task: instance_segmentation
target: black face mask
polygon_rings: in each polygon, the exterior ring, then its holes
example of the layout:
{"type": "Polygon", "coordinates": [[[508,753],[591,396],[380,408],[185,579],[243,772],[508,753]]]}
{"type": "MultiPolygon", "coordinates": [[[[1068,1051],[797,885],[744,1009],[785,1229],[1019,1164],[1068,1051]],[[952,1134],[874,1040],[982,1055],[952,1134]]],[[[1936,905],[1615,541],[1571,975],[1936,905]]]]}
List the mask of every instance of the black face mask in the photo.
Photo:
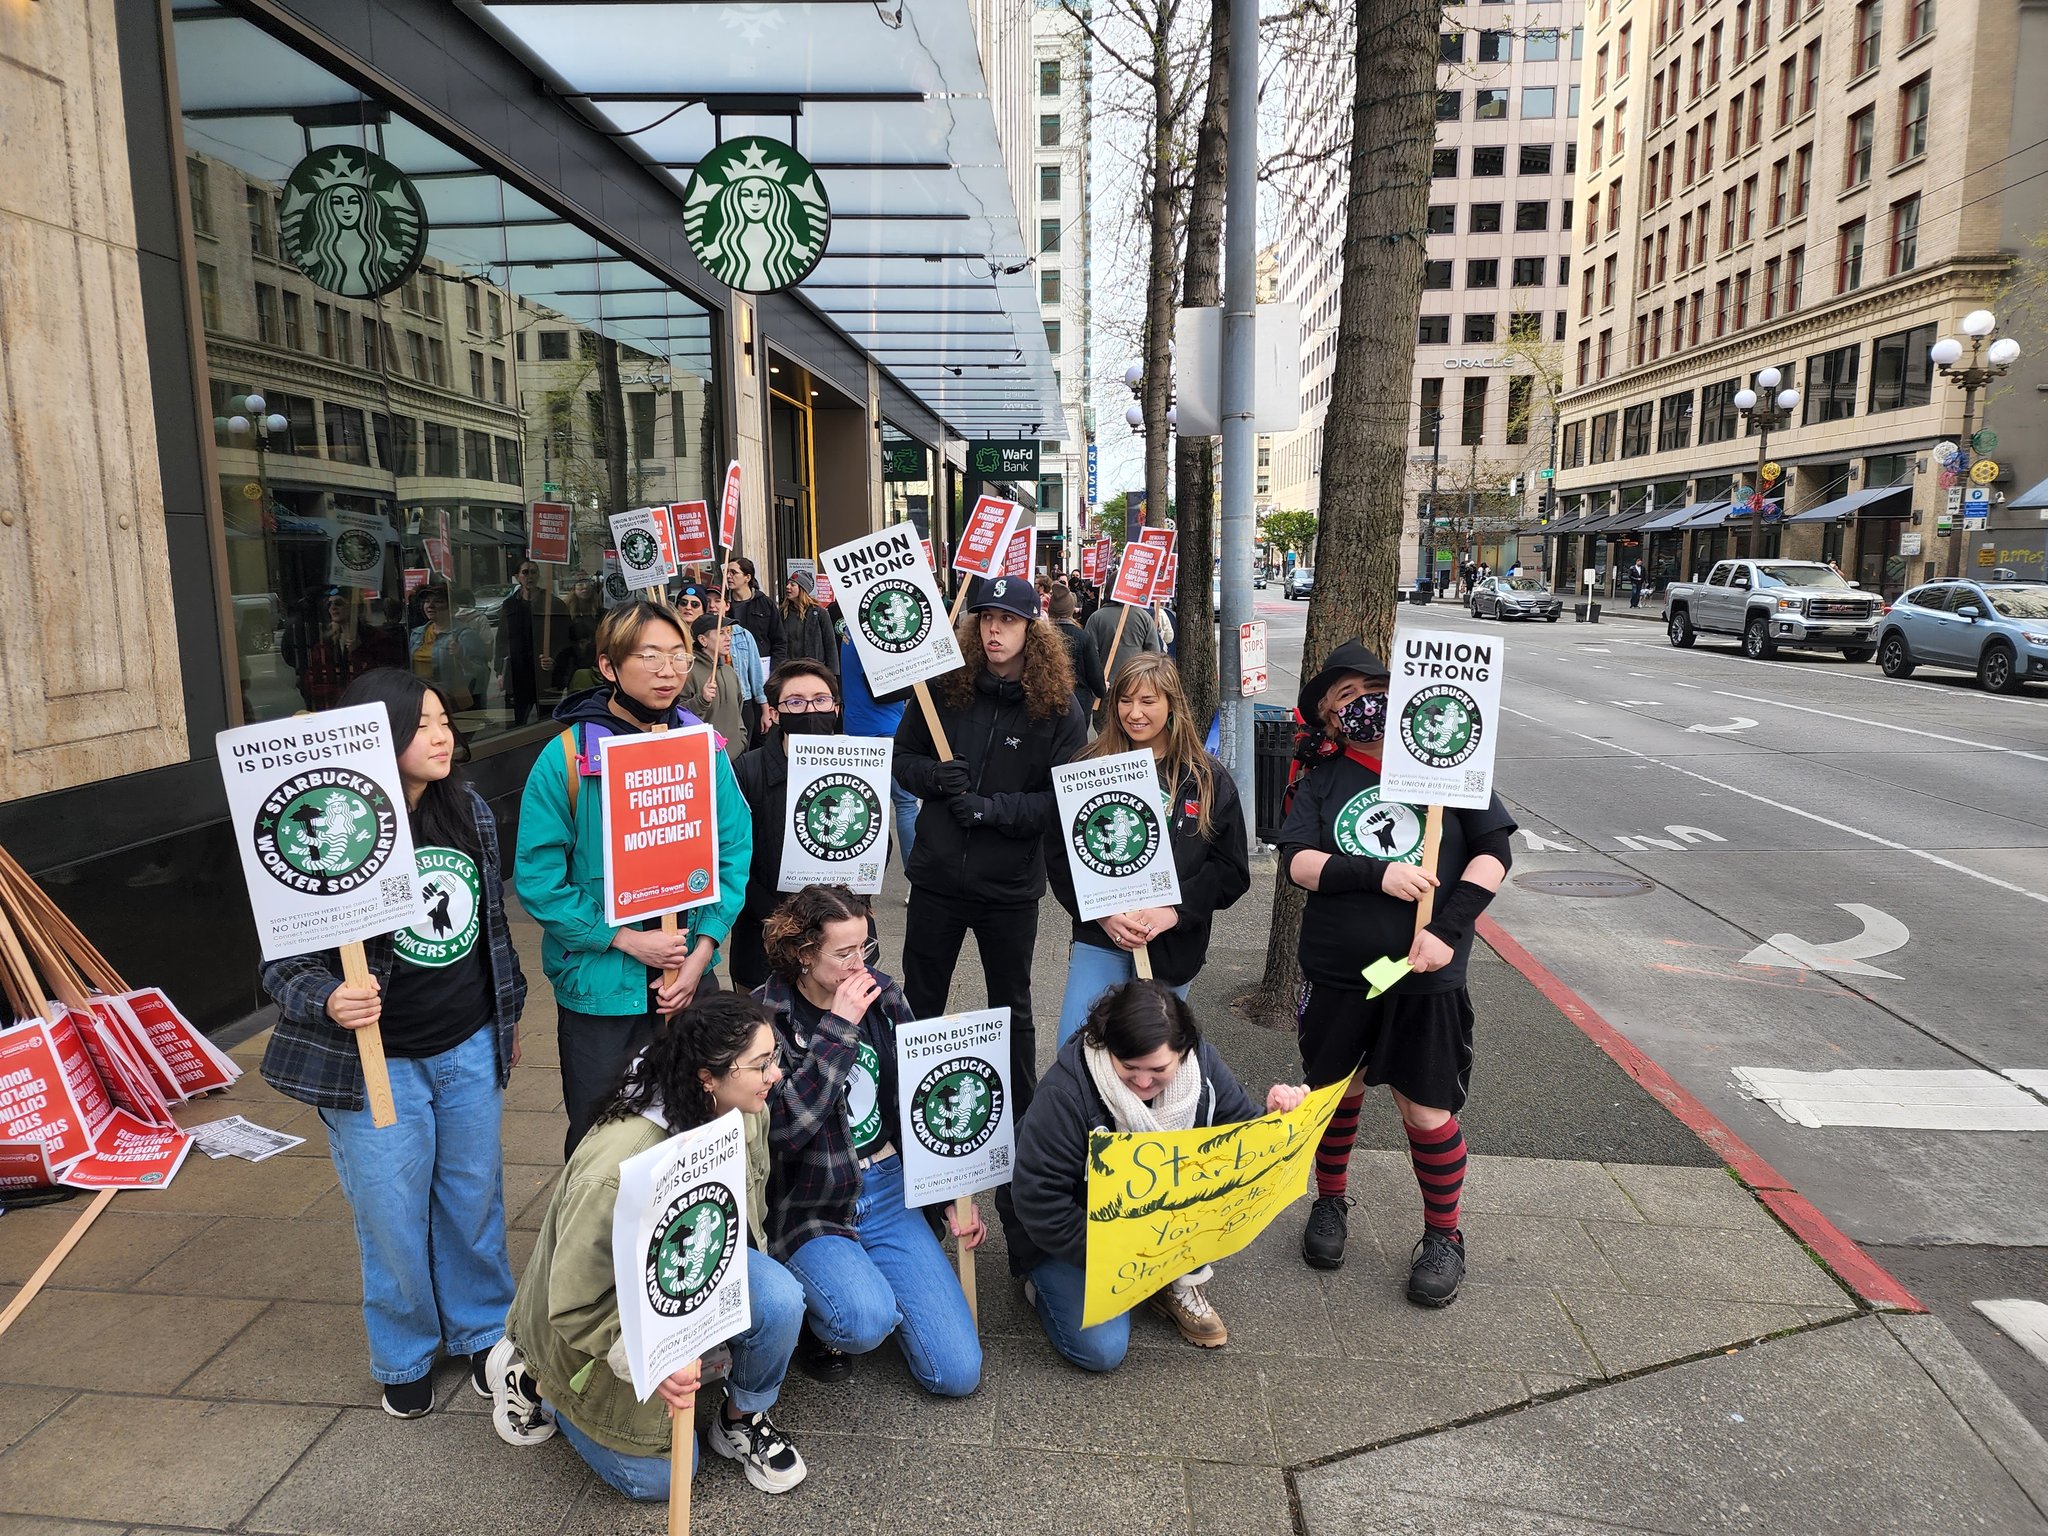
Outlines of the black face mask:
{"type": "Polygon", "coordinates": [[[784,736],[836,734],[839,728],[839,718],[837,710],[782,714],[778,714],[776,727],[784,736]]]}
{"type": "Polygon", "coordinates": [[[615,682],[612,686],[612,699],[630,718],[644,726],[669,723],[673,715],[673,706],[659,709],[642,704],[615,682]]]}

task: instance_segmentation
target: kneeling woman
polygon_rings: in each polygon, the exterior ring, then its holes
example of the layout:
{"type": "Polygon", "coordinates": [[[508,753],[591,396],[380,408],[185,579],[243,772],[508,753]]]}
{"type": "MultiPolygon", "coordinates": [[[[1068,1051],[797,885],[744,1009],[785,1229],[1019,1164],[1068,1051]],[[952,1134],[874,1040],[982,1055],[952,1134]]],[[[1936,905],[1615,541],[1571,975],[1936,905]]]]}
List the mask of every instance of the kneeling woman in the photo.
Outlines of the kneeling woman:
{"type": "MultiPolygon", "coordinates": [[[[1022,1276],[1048,1338],[1064,1358],[1086,1370],[1108,1371],[1122,1362],[1129,1345],[1129,1313],[1087,1328],[1082,1325],[1086,1249],[1088,1152],[1091,1131],[1152,1132],[1184,1130],[1250,1120],[1261,1113],[1212,1046],[1205,1042],[1186,1003],[1162,982],[1137,980],[1115,986],[1095,1002],[1080,1033],[1064,1045],[1019,1126],[1013,1182],[997,1195],[1014,1271],[1022,1276]]],[[[1149,1301],[1190,1343],[1213,1348],[1226,1343],[1229,1333],[1205,1294],[1211,1268],[1207,1266],[1172,1281],[1149,1301]]],[[[1268,1092],[1265,1113],[1292,1110],[1306,1097],[1306,1088],[1276,1084],[1268,1092]]]]}
{"type": "Polygon", "coordinates": [[[614,1275],[612,1239],[620,1163],[737,1108],[746,1128],[749,1328],[729,1341],[730,1375],[707,1438],[715,1453],[739,1462],[748,1480],[762,1492],[785,1493],[803,1481],[808,1469],[796,1449],[769,1419],[801,1328],[804,1293],[787,1271],[763,1251],[763,1213],[769,1166],[766,1105],[781,1078],[775,1039],[760,1005],[742,994],[707,995],[658,1032],[630,1067],[573,1153],[551,1200],[507,1321],[508,1336],[522,1353],[546,1408],[515,1372],[499,1373],[496,1415],[500,1436],[516,1444],[545,1438],[548,1408],[565,1439],[605,1482],[632,1499],[665,1500],[670,1490],[671,1408],[693,1408],[701,1374],[698,1362],[670,1375],[644,1405],[635,1396],[623,1343],[614,1275]]]}
{"type": "MultiPolygon", "coordinates": [[[[865,964],[869,903],[841,885],[812,886],[789,897],[763,925],[771,980],[755,993],[771,1013],[790,1072],[771,1097],[773,1166],[768,1227],[769,1250],[794,1273],[806,1292],[811,1336],[798,1363],[819,1380],[845,1380],[852,1368],[847,1356],[872,1351],[894,1332],[914,1380],[936,1396],[965,1396],[977,1387],[983,1358],[971,1310],[931,1222],[923,1211],[906,1209],[902,1163],[893,1140],[899,1122],[896,1029],[914,1017],[897,983],[865,964]]],[[[971,1249],[986,1233],[977,1213],[969,1230],[951,1230],[971,1249]]]]}

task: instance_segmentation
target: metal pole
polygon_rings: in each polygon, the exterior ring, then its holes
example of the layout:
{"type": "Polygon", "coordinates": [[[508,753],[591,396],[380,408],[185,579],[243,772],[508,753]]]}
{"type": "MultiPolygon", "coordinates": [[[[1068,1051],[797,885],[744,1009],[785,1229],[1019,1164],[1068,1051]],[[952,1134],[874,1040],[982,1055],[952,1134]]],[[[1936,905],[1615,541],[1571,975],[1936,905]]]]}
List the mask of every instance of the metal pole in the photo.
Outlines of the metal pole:
{"type": "MultiPolygon", "coordinates": [[[[1976,395],[1979,386],[1974,355],[1971,366],[1964,376],[1965,408],[1963,433],[1960,443],[1964,464],[1958,483],[1963,487],[1965,502],[1951,518],[1945,576],[1951,580],[1959,578],[1962,566],[1962,547],[1966,541],[1967,497],[1971,483],[1970,472],[1976,458],[1973,442],[1976,395]]],[[[1982,340],[1978,339],[1975,346],[1981,350],[1982,340]]]]}
{"type": "Polygon", "coordinates": [[[1763,516],[1764,484],[1762,467],[1768,458],[1768,437],[1776,408],[1774,400],[1768,407],[1759,401],[1759,445],[1756,480],[1751,489],[1751,534],[1749,555],[1752,560],[1763,559],[1763,516]]]}
{"type": "MultiPolygon", "coordinates": [[[[1254,533],[1256,345],[1255,332],[1258,170],[1257,129],[1259,9],[1254,0],[1234,0],[1230,6],[1229,99],[1226,126],[1225,277],[1221,343],[1221,392],[1222,434],[1219,675],[1219,754],[1243,794],[1255,784],[1253,704],[1241,694],[1240,625],[1253,619],[1251,560],[1254,533]]],[[[1198,559],[1208,551],[1183,550],[1182,559],[1198,559]]]]}
{"type": "Polygon", "coordinates": [[[1438,488],[1442,410],[1432,411],[1432,460],[1426,513],[1419,518],[1417,557],[1417,573],[1418,579],[1426,568],[1426,555],[1433,533],[1434,511],[1438,488]]]}

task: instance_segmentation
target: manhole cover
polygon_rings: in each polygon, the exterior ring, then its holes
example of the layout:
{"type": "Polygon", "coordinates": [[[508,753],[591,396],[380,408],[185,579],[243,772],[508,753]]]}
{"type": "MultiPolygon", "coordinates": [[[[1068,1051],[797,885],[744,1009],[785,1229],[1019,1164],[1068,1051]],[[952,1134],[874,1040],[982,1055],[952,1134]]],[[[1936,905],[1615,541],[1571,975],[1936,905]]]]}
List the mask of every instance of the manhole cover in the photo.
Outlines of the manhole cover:
{"type": "Polygon", "coordinates": [[[1540,893],[1582,898],[1619,897],[1645,894],[1654,888],[1653,882],[1634,876],[1593,871],[1566,871],[1525,872],[1511,877],[1518,887],[1540,893]]]}

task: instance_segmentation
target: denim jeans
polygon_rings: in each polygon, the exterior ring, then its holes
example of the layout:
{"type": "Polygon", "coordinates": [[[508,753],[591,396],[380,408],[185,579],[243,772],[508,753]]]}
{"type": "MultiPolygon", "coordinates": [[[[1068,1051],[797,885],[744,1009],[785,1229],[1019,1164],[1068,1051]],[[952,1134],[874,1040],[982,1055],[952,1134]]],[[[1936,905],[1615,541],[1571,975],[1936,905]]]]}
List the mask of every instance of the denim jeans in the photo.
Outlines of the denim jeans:
{"type": "Polygon", "coordinates": [[[1047,1337],[1059,1353],[1072,1364],[1089,1371],[1106,1372],[1120,1364],[1128,1351],[1130,1328],[1128,1312],[1091,1327],[1081,1326],[1085,1286],[1082,1268],[1049,1258],[1030,1271],[1029,1278],[1037,1292],[1035,1307],[1047,1337]]]}
{"type": "MultiPolygon", "coordinates": [[[[750,1307],[750,1328],[728,1341],[732,1361],[725,1388],[727,1399],[742,1413],[766,1412],[775,1405],[801,1330],[805,1304],[804,1290],[785,1267],[751,1246],[746,1252],[750,1307]]],[[[642,1500],[666,1500],[671,1485],[669,1456],[634,1456],[600,1445],[580,1430],[556,1404],[557,1423],[565,1439],[601,1479],[627,1497],[642,1500]]],[[[693,1435],[692,1458],[693,1476],[701,1457],[693,1435]]]]}
{"type": "Polygon", "coordinates": [[[976,1390],[983,1357],[974,1321],[952,1265],[922,1212],[905,1209],[902,1159],[893,1156],[869,1165],[853,1215],[858,1240],[823,1235],[806,1241],[790,1258],[787,1266],[803,1287],[814,1330],[823,1341],[850,1354],[868,1353],[894,1332],[915,1381],[936,1396],[965,1396],[976,1390]]]}
{"type": "MultiPolygon", "coordinates": [[[[1069,969],[1059,1017],[1056,1049],[1063,1046],[1085,1024],[1089,1007],[1112,987],[1134,978],[1136,973],[1132,956],[1128,951],[1105,949],[1077,941],[1070,945],[1069,969]]],[[[1190,983],[1170,987],[1175,995],[1185,1000],[1190,983]]]]}
{"type": "Polygon", "coordinates": [[[410,1383],[428,1374],[439,1350],[455,1357],[487,1350],[501,1338],[514,1290],[506,1244],[500,1132],[503,1096],[498,1081],[494,1030],[487,1022],[460,1045],[429,1058],[390,1058],[388,1063],[397,1122],[379,1130],[368,1111],[321,1110],[341,1188],[351,1207],[361,1260],[364,1316],[373,1378],[384,1384],[410,1383]]]}
{"type": "Polygon", "coordinates": [[[915,829],[921,804],[917,797],[891,780],[891,790],[895,825],[902,868],[906,874],[915,838],[915,829]]]}

